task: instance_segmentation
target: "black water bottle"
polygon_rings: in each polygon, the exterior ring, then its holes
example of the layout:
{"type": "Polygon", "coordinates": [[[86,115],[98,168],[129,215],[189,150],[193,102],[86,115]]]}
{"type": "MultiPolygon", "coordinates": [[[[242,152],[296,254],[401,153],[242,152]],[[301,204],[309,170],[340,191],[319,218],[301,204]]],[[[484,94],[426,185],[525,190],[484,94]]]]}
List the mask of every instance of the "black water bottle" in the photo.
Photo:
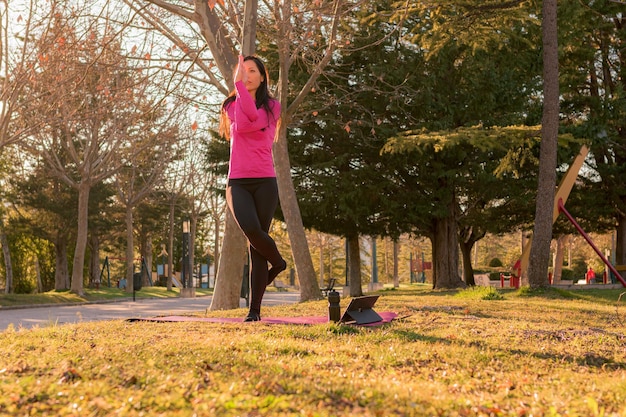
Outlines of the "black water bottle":
{"type": "Polygon", "coordinates": [[[340,311],[340,296],[338,292],[333,290],[328,293],[329,309],[329,321],[335,322],[339,322],[341,316],[340,311]]]}

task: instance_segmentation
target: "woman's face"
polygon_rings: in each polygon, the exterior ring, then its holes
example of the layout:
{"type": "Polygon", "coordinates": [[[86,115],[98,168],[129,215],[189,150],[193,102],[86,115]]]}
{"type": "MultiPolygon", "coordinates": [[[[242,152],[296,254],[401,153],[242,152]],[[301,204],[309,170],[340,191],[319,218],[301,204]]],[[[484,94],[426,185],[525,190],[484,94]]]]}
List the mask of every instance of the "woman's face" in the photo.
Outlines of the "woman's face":
{"type": "Polygon", "coordinates": [[[264,74],[261,74],[254,60],[251,59],[244,62],[244,65],[247,76],[246,88],[250,93],[251,95],[256,96],[256,92],[264,78],[264,74]]]}

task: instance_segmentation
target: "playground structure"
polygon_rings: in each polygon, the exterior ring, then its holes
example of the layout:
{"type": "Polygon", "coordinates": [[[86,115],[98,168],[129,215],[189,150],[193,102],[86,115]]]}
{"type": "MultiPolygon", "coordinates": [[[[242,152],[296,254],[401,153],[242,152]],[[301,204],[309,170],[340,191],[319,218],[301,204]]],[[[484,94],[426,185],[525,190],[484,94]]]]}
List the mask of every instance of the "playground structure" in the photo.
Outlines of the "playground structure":
{"type": "Polygon", "coordinates": [[[413,253],[412,251],[410,254],[410,283],[426,283],[426,270],[432,270],[432,262],[425,261],[423,252],[420,252],[419,256],[416,254],[414,258],[413,253]]]}
{"type": "MultiPolygon", "coordinates": [[[[151,287],[153,285],[152,278],[150,273],[147,271],[150,271],[146,264],[145,260],[142,256],[141,258],[137,259],[140,263],[140,272],[135,274],[134,269],[134,263],[133,266],[133,281],[138,279],[140,283],[133,282],[133,286],[140,289],[141,285],[144,275],[147,277],[147,281],[151,287]]],[[[127,258],[115,258],[106,256],[100,273],[99,282],[103,282],[104,274],[106,270],[106,279],[107,285],[110,289],[112,287],[111,283],[110,262],[112,260],[117,260],[125,262],[127,258]]],[[[126,278],[121,278],[118,282],[116,286],[122,288],[127,285],[126,278]]]]}
{"type": "Polygon", "coordinates": [[[574,226],[581,235],[593,249],[615,276],[622,284],[626,288],[626,282],[620,274],[615,266],[611,264],[593,242],[591,238],[588,235],[580,226],[569,212],[565,209],[564,204],[562,198],[559,198],[558,203],[559,212],[564,214],[566,217],[574,226]]]}
{"type": "MultiPolygon", "coordinates": [[[[157,264],[156,272],[147,266],[146,259],[142,257],[134,260],[139,262],[141,266],[139,272],[133,272],[133,281],[140,280],[137,282],[132,282],[135,288],[140,289],[144,283],[150,286],[154,286],[167,279],[167,264],[157,264]]],[[[98,281],[103,283],[110,288],[113,287],[125,288],[127,284],[125,277],[118,279],[114,286],[111,282],[111,261],[120,261],[125,262],[126,258],[111,257],[106,256],[103,263],[98,281]]],[[[193,275],[193,279],[194,287],[213,288],[214,277],[212,265],[207,263],[199,265],[199,271],[193,275]]],[[[172,285],[178,288],[184,288],[185,286],[176,272],[172,272],[172,285]]]]}
{"type": "MultiPolygon", "coordinates": [[[[620,274],[618,270],[625,271],[626,267],[622,265],[618,266],[611,264],[593,242],[587,233],[582,228],[565,208],[565,204],[574,184],[580,170],[588,153],[588,148],[583,144],[579,153],[570,166],[560,183],[554,198],[553,213],[553,224],[560,214],[564,214],[568,220],[572,223],[581,236],[583,237],[623,286],[626,287],[626,282],[620,274]]],[[[526,274],[528,266],[531,246],[532,246],[532,235],[524,247],[519,263],[519,269],[515,268],[520,274],[514,277],[517,281],[517,287],[519,287],[519,278],[526,274]]],[[[511,279],[515,276],[512,274],[511,279]]]]}

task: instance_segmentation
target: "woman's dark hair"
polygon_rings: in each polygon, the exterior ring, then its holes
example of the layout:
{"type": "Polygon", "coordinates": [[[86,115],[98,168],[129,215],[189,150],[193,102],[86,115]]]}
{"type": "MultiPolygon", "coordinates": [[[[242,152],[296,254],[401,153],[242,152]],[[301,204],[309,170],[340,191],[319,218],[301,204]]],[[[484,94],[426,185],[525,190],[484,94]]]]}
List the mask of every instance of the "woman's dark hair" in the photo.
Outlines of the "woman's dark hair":
{"type": "MultiPolygon", "coordinates": [[[[255,56],[246,56],[243,62],[253,60],[259,72],[263,77],[263,78],[256,92],[256,108],[258,109],[262,107],[275,118],[277,117],[273,113],[270,103],[273,98],[269,90],[269,76],[262,60],[255,56]]],[[[220,120],[220,134],[228,139],[230,135],[229,130],[230,126],[225,113],[227,108],[236,98],[236,91],[232,91],[222,104],[222,112],[220,120]]]]}

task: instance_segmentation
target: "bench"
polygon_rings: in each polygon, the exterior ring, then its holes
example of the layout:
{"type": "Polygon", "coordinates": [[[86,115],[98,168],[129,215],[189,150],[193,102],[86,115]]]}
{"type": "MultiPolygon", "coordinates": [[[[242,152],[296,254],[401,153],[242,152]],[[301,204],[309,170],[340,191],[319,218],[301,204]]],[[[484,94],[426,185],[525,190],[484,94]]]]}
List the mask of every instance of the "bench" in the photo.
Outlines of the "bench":
{"type": "Polygon", "coordinates": [[[281,281],[279,280],[274,280],[274,285],[276,289],[280,292],[285,292],[288,290],[288,286],[281,281]]]}
{"type": "Polygon", "coordinates": [[[321,288],[322,295],[325,297],[327,297],[329,292],[333,290],[337,280],[334,278],[330,278],[328,282],[328,284],[325,288],[321,288]]]}

